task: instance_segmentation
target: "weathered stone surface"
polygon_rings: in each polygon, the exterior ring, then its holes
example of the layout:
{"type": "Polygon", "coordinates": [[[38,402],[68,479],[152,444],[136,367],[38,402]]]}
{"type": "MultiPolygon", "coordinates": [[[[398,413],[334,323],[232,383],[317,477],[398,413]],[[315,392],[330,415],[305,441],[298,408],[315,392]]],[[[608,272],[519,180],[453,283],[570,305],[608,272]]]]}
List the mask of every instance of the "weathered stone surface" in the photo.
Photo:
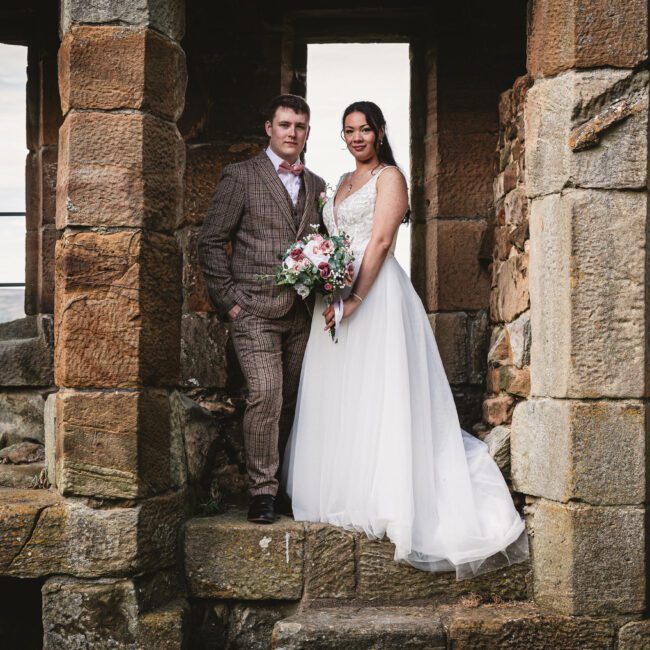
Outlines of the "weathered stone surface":
{"type": "Polygon", "coordinates": [[[234,650],[269,650],[274,626],[278,621],[292,615],[296,608],[295,604],[280,604],[276,603],[268,604],[237,603],[230,612],[228,619],[228,631],[227,648],[234,650]]]}
{"type": "Polygon", "coordinates": [[[86,582],[68,578],[56,577],[48,580],[42,590],[43,598],[44,648],[48,650],[97,648],[102,650],[110,648],[137,649],[137,604],[131,580],[86,582]]]}
{"type": "Polygon", "coordinates": [[[612,507],[596,507],[577,503],[561,504],[540,499],[535,505],[529,523],[531,530],[535,602],[542,607],[568,615],[605,615],[639,613],[645,610],[645,555],[644,508],[628,506],[612,507]]]}
{"type": "Polygon", "coordinates": [[[334,648],[345,648],[351,650],[388,650],[394,648],[407,648],[433,650],[442,650],[447,647],[444,628],[434,608],[424,607],[347,607],[326,609],[310,609],[278,622],[273,629],[272,646],[275,650],[301,650],[308,647],[317,650],[328,650],[334,648]]]}
{"type": "Polygon", "coordinates": [[[45,459],[44,447],[42,443],[38,443],[27,441],[22,441],[4,448],[0,452],[0,463],[18,465],[39,462],[43,462],[45,459]]]}
{"type": "Polygon", "coordinates": [[[513,321],[505,325],[508,335],[508,340],[512,356],[512,363],[519,368],[530,365],[530,350],[531,340],[530,311],[526,311],[513,321]]]}
{"type": "Polygon", "coordinates": [[[45,462],[33,462],[28,464],[14,465],[0,463],[0,488],[32,489],[36,487],[45,468],[45,462]]]}
{"type": "Polygon", "coordinates": [[[43,417],[45,400],[40,392],[33,392],[14,391],[10,392],[0,392],[0,447],[11,445],[26,439],[40,442],[44,442],[44,422],[43,417]]]}
{"type": "Polygon", "coordinates": [[[539,609],[531,604],[513,604],[508,606],[498,605],[485,605],[473,608],[450,607],[441,609],[440,614],[447,631],[448,647],[460,650],[492,650],[496,648],[507,650],[520,650],[524,648],[579,648],[583,650],[608,650],[612,648],[615,632],[612,623],[603,619],[560,616],[539,609]]]}
{"type": "Polygon", "coordinates": [[[644,502],[646,491],[646,445],[647,408],[641,401],[592,401],[560,400],[544,398],[528,400],[517,405],[513,416],[512,447],[513,479],[517,491],[564,502],[574,500],[597,504],[640,504],[644,502]]]}
{"type": "Polygon", "coordinates": [[[438,347],[448,381],[453,384],[460,384],[467,382],[467,348],[468,338],[467,323],[468,319],[466,312],[447,312],[430,314],[429,319],[438,347]]]}
{"type": "Polygon", "coordinates": [[[159,31],[176,40],[180,40],[183,36],[185,25],[185,3],[181,0],[94,0],[90,3],[86,0],[64,0],[61,4],[61,30],[64,35],[74,23],[89,24],[119,23],[134,26],[148,26],[159,31]]]}
{"type": "Polygon", "coordinates": [[[228,164],[251,158],[258,154],[266,145],[251,143],[239,143],[227,145],[209,144],[191,145],[187,147],[187,157],[184,181],[184,215],[183,224],[201,225],[205,217],[216,186],[224,166],[228,164]]]}
{"type": "Polygon", "coordinates": [[[500,389],[510,394],[522,397],[527,397],[530,393],[530,372],[529,368],[518,368],[514,366],[505,366],[500,369],[500,389]]]}
{"type": "Polygon", "coordinates": [[[577,0],[539,0],[533,3],[529,28],[527,66],[530,73],[535,76],[549,76],[570,68],[585,68],[606,66],[633,68],[647,58],[647,35],[648,13],[647,3],[642,0],[596,0],[586,4],[577,0]]]}
{"type": "Polygon", "coordinates": [[[490,455],[495,461],[505,478],[510,478],[511,462],[511,453],[510,446],[511,428],[503,426],[495,426],[482,440],[487,444],[490,455]]]}
{"type": "Polygon", "coordinates": [[[488,355],[488,363],[492,366],[508,365],[513,362],[512,351],[510,345],[508,329],[502,326],[496,326],[492,331],[488,355]]]}
{"type": "Polygon", "coordinates": [[[81,495],[112,499],[141,498],[164,491],[170,487],[170,413],[168,393],[163,391],[95,392],[60,391],[57,395],[57,468],[56,472],[58,489],[64,495],[81,495]]]}
{"type": "Polygon", "coordinates": [[[187,227],[176,234],[183,259],[183,306],[184,312],[214,312],[215,310],[210,300],[206,284],[200,266],[198,255],[198,228],[187,227]]]}
{"type": "Polygon", "coordinates": [[[356,584],[354,551],[355,541],[352,533],[330,525],[322,524],[306,524],[305,570],[307,575],[305,594],[309,599],[328,598],[346,599],[354,597],[356,584]]]}
{"type": "Polygon", "coordinates": [[[358,584],[357,595],[360,600],[368,601],[389,600],[393,599],[403,601],[423,599],[449,600],[472,593],[488,597],[493,594],[504,600],[520,600],[527,598],[526,585],[526,576],[530,567],[526,564],[514,565],[506,569],[490,572],[471,579],[457,581],[455,573],[451,572],[432,574],[394,561],[394,545],[386,541],[373,541],[363,535],[359,536],[358,584]]]}
{"type": "Polygon", "coordinates": [[[481,240],[486,229],[485,220],[443,219],[432,219],[424,223],[414,222],[413,227],[413,258],[419,261],[411,270],[413,283],[422,297],[427,312],[471,310],[485,308],[489,300],[489,277],[486,270],[480,266],[478,252],[481,246],[481,240]]]}
{"type": "Polygon", "coordinates": [[[641,650],[650,647],[650,620],[634,621],[625,625],[619,630],[618,639],[618,650],[641,650]]]}
{"type": "Polygon", "coordinates": [[[304,529],[302,524],[288,520],[266,527],[246,522],[241,515],[222,515],[215,517],[196,518],[186,523],[184,547],[187,584],[191,595],[200,598],[221,598],[253,600],[273,599],[280,600],[299,600],[303,589],[303,563],[304,529]]]}
{"type": "Polygon", "coordinates": [[[646,187],[647,171],[647,110],[637,113],[603,133],[599,146],[579,152],[572,151],[569,144],[571,130],[591,118],[605,107],[625,97],[642,98],[647,103],[648,87],[648,72],[635,73],[608,69],[585,72],[570,72],[555,78],[538,80],[528,93],[526,107],[526,188],[529,198],[560,191],[568,185],[582,187],[624,189],[646,187]]]}
{"type": "Polygon", "coordinates": [[[53,382],[53,329],[51,316],[42,315],[26,317],[17,321],[0,324],[0,386],[14,387],[35,386],[50,386],[53,382]]]}
{"type": "Polygon", "coordinates": [[[162,650],[179,650],[186,647],[187,630],[189,623],[189,605],[183,600],[177,600],[141,616],[138,622],[138,648],[162,650]]]}
{"type": "Polygon", "coordinates": [[[67,574],[82,577],[120,576],[170,566],[174,560],[177,533],[184,516],[184,493],[171,493],[147,500],[132,508],[94,509],[78,502],[64,501],[47,490],[0,490],[0,514],[4,523],[0,536],[0,569],[4,574],[27,578],[55,574],[67,574]]]}
{"type": "Polygon", "coordinates": [[[496,322],[511,321],[529,308],[528,265],[528,253],[511,257],[499,265],[496,281],[496,287],[492,292],[490,298],[491,319],[496,322]]]}
{"type": "Polygon", "coordinates": [[[228,338],[228,326],[217,319],[216,315],[195,313],[182,315],[181,330],[181,359],[180,363],[181,385],[193,388],[199,387],[208,388],[225,388],[228,378],[228,371],[226,349],[226,345],[228,338]]]}
{"type": "Polygon", "coordinates": [[[531,213],[531,264],[530,275],[532,339],[531,345],[532,394],[539,396],[570,397],[640,397],[646,394],[646,311],[645,307],[647,202],[645,194],[637,192],[609,192],[597,190],[568,190],[533,202],[531,213]]]}
{"type": "Polygon", "coordinates": [[[468,340],[469,354],[468,378],[470,383],[475,384],[482,384],[485,379],[490,336],[490,324],[487,310],[483,309],[468,320],[469,341],[468,340]]]}
{"type": "Polygon", "coordinates": [[[135,387],[139,385],[167,385],[176,383],[180,350],[180,262],[174,237],[152,233],[128,231],[103,233],[93,232],[67,233],[57,244],[57,291],[55,308],[57,329],[56,366],[57,384],[61,386],[88,387],[135,387]]]}
{"type": "Polygon", "coordinates": [[[136,29],[107,25],[102,27],[90,26],[73,26],[63,39],[59,53],[59,75],[62,107],[64,114],[73,109],[93,109],[102,110],[131,109],[148,111],[175,122],[183,110],[186,82],[185,57],[179,45],[149,29],[136,29]]]}
{"type": "Polygon", "coordinates": [[[45,456],[46,469],[48,481],[53,488],[57,489],[56,462],[56,393],[51,393],[47,398],[45,402],[44,413],[44,434],[45,456]]]}
{"type": "Polygon", "coordinates": [[[509,395],[499,395],[486,399],[483,403],[483,419],[488,425],[495,426],[510,422],[515,402],[514,398],[509,395]]]}
{"type": "Polygon", "coordinates": [[[528,209],[528,202],[524,186],[518,186],[506,196],[504,201],[505,217],[505,224],[509,226],[519,226],[527,221],[528,209]]]}
{"type": "Polygon", "coordinates": [[[111,113],[91,111],[73,111],[68,114],[61,129],[57,192],[57,228],[63,228],[72,225],[142,227],[158,231],[172,231],[179,217],[182,201],[182,181],[184,162],[184,147],[182,139],[174,124],[145,113],[111,113]]]}
{"type": "Polygon", "coordinates": [[[219,426],[214,416],[191,399],[175,390],[170,396],[172,435],[175,440],[179,440],[182,447],[181,456],[184,460],[187,478],[194,483],[200,482],[205,476],[210,459],[215,455],[210,451],[219,435],[219,426]]]}

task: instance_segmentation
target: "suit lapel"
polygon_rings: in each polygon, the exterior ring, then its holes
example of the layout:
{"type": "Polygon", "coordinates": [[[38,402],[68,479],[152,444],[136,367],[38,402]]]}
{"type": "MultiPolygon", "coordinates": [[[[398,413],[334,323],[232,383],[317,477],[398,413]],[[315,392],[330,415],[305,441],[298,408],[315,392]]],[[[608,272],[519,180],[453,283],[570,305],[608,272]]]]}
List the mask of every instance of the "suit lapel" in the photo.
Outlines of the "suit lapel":
{"type": "Polygon", "coordinates": [[[310,208],[313,207],[315,200],[315,185],[313,176],[306,168],[302,175],[302,181],[305,185],[305,200],[303,212],[297,234],[299,238],[307,226],[310,214],[310,208]]]}
{"type": "Polygon", "coordinates": [[[271,194],[281,212],[294,233],[296,232],[296,226],[293,215],[293,212],[287,192],[280,179],[277,172],[274,168],[273,163],[264,151],[256,158],[257,168],[262,178],[265,180],[271,194]]]}

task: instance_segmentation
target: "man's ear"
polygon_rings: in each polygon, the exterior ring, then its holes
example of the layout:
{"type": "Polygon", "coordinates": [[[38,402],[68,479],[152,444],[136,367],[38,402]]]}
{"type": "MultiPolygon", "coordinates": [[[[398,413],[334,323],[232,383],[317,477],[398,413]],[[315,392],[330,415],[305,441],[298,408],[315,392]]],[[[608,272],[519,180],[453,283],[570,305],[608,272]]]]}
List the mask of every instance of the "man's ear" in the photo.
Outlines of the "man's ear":
{"type": "Polygon", "coordinates": [[[265,123],[264,127],[267,135],[269,137],[271,137],[271,132],[272,126],[271,122],[267,120],[265,123]]]}

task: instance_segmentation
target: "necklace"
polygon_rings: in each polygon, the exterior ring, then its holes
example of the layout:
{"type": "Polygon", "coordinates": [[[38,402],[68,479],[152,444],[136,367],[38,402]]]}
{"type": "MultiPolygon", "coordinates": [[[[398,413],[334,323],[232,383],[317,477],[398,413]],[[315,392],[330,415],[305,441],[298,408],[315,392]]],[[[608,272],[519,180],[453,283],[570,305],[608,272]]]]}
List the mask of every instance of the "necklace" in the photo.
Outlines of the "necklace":
{"type": "MultiPolygon", "coordinates": [[[[349,195],[352,190],[353,184],[353,174],[352,172],[349,176],[349,182],[347,185],[347,192],[349,195]]],[[[374,175],[377,169],[381,167],[382,163],[378,162],[378,163],[370,172],[370,176],[374,175]]]]}

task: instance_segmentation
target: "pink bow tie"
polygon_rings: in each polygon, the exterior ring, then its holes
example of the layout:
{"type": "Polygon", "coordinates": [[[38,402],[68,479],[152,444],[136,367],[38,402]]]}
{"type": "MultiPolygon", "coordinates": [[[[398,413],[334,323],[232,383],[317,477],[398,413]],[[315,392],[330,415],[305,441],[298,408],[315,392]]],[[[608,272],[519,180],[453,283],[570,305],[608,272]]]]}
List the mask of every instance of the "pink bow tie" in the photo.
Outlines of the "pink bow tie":
{"type": "Polygon", "coordinates": [[[278,173],[291,173],[295,175],[301,175],[304,169],[304,165],[298,162],[292,165],[285,161],[282,161],[278,168],[278,173]]]}

